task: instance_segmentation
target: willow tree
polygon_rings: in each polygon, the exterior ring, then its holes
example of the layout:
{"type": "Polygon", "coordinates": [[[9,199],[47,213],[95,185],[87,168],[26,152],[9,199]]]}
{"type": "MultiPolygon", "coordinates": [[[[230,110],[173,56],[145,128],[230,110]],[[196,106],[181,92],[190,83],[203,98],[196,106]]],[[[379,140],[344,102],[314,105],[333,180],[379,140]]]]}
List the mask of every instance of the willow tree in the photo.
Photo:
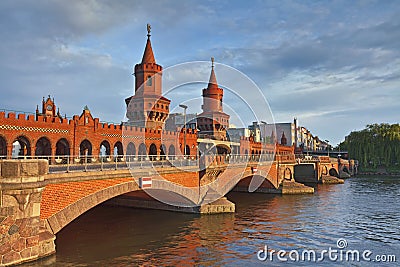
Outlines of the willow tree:
{"type": "Polygon", "coordinates": [[[342,149],[348,150],[351,157],[357,159],[362,166],[369,166],[373,167],[382,166],[399,166],[400,162],[400,124],[391,124],[384,123],[380,124],[368,124],[364,130],[351,132],[339,146],[342,149]]]}

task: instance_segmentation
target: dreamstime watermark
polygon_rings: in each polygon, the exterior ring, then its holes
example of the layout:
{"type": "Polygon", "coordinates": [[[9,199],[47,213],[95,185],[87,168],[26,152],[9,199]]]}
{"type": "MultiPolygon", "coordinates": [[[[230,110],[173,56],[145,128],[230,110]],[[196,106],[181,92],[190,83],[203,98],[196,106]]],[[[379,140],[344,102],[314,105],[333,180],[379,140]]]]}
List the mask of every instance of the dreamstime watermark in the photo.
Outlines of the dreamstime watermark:
{"type": "Polygon", "coordinates": [[[262,249],[257,252],[257,259],[262,261],[298,262],[321,262],[325,261],[340,262],[359,262],[363,261],[370,262],[378,262],[382,263],[397,262],[396,255],[392,254],[376,254],[375,256],[371,250],[347,249],[348,244],[346,239],[341,238],[336,241],[336,247],[331,247],[319,251],[311,249],[293,250],[279,250],[269,249],[267,245],[262,249]]]}

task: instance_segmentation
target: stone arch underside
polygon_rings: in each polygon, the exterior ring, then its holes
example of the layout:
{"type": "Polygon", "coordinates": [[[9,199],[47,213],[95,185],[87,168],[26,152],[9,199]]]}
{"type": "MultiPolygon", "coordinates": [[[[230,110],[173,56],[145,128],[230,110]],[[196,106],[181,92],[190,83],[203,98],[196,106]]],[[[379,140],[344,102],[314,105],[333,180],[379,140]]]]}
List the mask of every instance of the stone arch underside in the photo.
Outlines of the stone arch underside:
{"type": "Polygon", "coordinates": [[[237,186],[247,187],[249,189],[253,187],[255,187],[252,189],[256,189],[260,187],[264,188],[273,189],[278,189],[279,185],[278,187],[272,182],[272,178],[268,174],[267,176],[261,175],[255,175],[251,174],[242,177],[237,184],[237,186]],[[253,184],[254,185],[250,186],[252,182],[253,184]]]}
{"type": "Polygon", "coordinates": [[[82,214],[94,207],[112,198],[132,191],[139,190],[137,184],[131,179],[112,179],[110,180],[75,182],[60,184],[51,184],[47,185],[42,196],[41,219],[46,219],[54,235],[57,233],[63,228],[82,214]],[[54,190],[58,189],[60,194],[64,194],[73,193],[76,188],[86,188],[84,187],[92,188],[92,191],[84,190],[83,191],[90,192],[86,195],[80,196],[76,196],[77,200],[70,197],[70,203],[64,199],[62,195],[56,200],[52,200],[50,196],[54,194],[54,190]],[[94,189],[93,190],[94,182],[105,185],[94,189]]]}
{"type": "MultiPolygon", "coordinates": [[[[227,169],[218,176],[217,180],[218,186],[213,186],[218,192],[222,196],[226,195],[229,192],[236,186],[241,186],[244,184],[248,186],[246,179],[250,182],[253,178],[253,174],[250,168],[248,167],[243,169],[231,168],[227,169]]],[[[258,184],[258,181],[262,180],[260,184],[265,187],[269,188],[269,187],[277,189],[282,181],[282,179],[276,183],[276,179],[271,176],[270,170],[273,170],[269,166],[263,167],[258,167],[259,170],[255,178],[254,182],[258,184]]]]}

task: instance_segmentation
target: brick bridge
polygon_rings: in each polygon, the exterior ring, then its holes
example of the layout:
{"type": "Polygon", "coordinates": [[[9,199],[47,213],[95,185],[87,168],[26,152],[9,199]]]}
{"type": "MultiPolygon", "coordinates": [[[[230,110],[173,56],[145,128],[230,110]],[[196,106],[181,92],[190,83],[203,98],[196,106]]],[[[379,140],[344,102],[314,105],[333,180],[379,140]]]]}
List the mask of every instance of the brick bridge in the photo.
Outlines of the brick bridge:
{"type": "Polygon", "coordinates": [[[90,168],[80,162],[75,170],[67,172],[59,166],[49,166],[47,160],[2,160],[0,166],[1,177],[0,184],[0,234],[0,267],[37,259],[55,252],[55,235],[64,227],[88,210],[104,202],[111,204],[135,207],[172,210],[182,212],[205,213],[234,212],[236,206],[224,197],[229,191],[290,194],[313,193],[314,189],[294,181],[296,169],[303,164],[315,166],[313,179],[320,180],[328,174],[338,170],[337,162],[331,162],[329,158],[309,159],[295,159],[294,155],[277,155],[273,158],[269,155],[254,156],[239,155],[227,157],[221,156],[208,157],[201,161],[190,161],[177,163],[172,161],[163,163],[145,162],[125,163],[125,169],[120,163],[115,165],[116,169],[108,169],[102,164],[90,164],[90,168]],[[139,185],[140,177],[152,177],[152,187],[144,190],[139,185]]]}

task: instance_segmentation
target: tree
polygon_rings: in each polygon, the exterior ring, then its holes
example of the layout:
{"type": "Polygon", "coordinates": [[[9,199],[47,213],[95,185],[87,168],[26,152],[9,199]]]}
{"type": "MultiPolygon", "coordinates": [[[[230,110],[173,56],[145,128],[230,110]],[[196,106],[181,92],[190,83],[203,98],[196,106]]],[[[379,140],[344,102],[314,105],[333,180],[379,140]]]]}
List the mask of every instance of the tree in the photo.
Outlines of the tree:
{"type": "Polygon", "coordinates": [[[400,124],[394,124],[383,123],[379,124],[368,124],[364,130],[351,132],[339,146],[341,150],[347,150],[352,158],[356,158],[363,167],[369,166],[371,167],[384,166],[388,167],[393,166],[398,166],[400,162],[400,124]]]}

